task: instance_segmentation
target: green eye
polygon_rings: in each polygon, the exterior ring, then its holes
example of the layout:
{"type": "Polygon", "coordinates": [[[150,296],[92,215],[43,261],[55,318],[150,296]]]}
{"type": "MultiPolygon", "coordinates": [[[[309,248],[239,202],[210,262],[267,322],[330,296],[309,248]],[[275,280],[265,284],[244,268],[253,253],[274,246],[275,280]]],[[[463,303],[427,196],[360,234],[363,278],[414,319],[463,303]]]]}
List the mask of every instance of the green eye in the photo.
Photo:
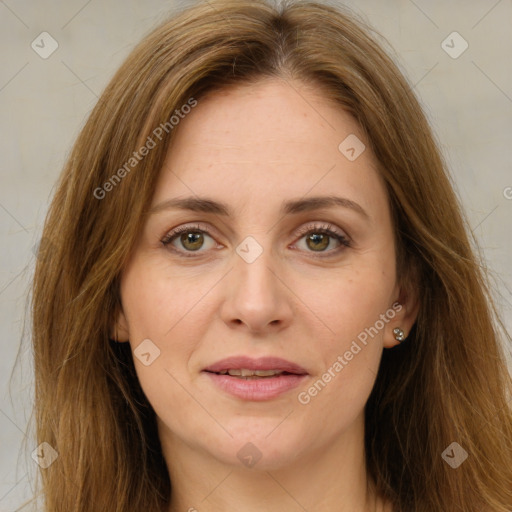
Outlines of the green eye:
{"type": "Polygon", "coordinates": [[[212,237],[208,234],[209,231],[199,226],[183,226],[178,228],[177,228],[170,233],[161,241],[164,246],[171,246],[175,251],[184,255],[189,256],[185,253],[204,252],[206,251],[200,251],[205,245],[206,240],[205,236],[213,241],[212,237]],[[174,242],[178,241],[181,247],[177,247],[174,242]]]}
{"type": "Polygon", "coordinates": [[[338,231],[332,225],[328,224],[329,225],[321,225],[307,226],[300,230],[301,240],[305,238],[306,253],[307,252],[317,253],[320,257],[327,256],[338,253],[341,246],[347,247],[351,246],[349,239],[338,231]],[[331,250],[326,250],[333,239],[339,245],[331,250]]]}
{"type": "Polygon", "coordinates": [[[197,232],[188,232],[190,233],[181,234],[179,239],[183,247],[187,249],[187,250],[196,251],[201,248],[204,243],[204,234],[197,232]]]}
{"type": "Polygon", "coordinates": [[[322,251],[329,246],[329,235],[322,233],[313,233],[306,238],[306,243],[308,247],[314,249],[316,252],[317,250],[322,251]]]}

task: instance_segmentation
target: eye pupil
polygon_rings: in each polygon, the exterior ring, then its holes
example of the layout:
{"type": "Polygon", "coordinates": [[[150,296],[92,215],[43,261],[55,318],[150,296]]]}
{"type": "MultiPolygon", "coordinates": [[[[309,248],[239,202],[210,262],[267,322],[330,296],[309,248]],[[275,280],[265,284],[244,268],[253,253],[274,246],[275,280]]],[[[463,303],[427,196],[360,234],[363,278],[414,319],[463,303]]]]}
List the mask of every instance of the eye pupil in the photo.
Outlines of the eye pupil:
{"type": "Polygon", "coordinates": [[[187,232],[187,233],[181,235],[181,241],[184,247],[190,250],[194,251],[200,249],[203,243],[203,237],[202,233],[187,232]],[[192,244],[192,246],[186,245],[190,243],[192,244]],[[198,241],[200,242],[198,245],[198,241]]]}
{"type": "Polygon", "coordinates": [[[308,247],[309,247],[316,250],[318,249],[322,250],[326,248],[329,244],[329,236],[319,233],[317,234],[313,234],[309,235],[307,239],[308,247]],[[313,242],[313,246],[310,245],[310,242],[313,242]]]}

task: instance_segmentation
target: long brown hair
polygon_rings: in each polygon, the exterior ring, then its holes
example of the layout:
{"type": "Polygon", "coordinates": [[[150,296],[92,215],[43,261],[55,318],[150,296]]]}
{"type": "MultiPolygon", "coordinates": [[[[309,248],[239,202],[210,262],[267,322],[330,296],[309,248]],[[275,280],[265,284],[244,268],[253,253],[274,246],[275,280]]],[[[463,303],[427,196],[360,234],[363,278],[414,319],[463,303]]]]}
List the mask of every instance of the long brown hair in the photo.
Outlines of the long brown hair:
{"type": "Polygon", "coordinates": [[[374,389],[366,406],[366,466],[380,493],[392,501],[396,512],[484,511],[506,512],[512,509],[512,416],[510,404],[512,385],[501,341],[510,341],[494,305],[485,270],[436,143],[411,87],[365,25],[347,11],[315,2],[285,2],[278,8],[262,0],[211,0],[193,6],[159,26],[136,47],[109,83],[79,136],[61,176],[42,234],[52,249],[37,261],[32,298],[36,428],[38,443],[47,442],[60,454],[50,467],[40,470],[46,512],[99,512],[166,511],[171,487],[156,429],[155,414],[138,384],[129,344],[115,344],[108,338],[120,307],[119,276],[142,227],[169,144],[178,128],[168,121],[176,110],[222,88],[272,77],[314,85],[359,122],[381,167],[394,219],[398,277],[405,290],[415,287],[422,301],[417,321],[406,342],[384,353],[374,389]],[[468,458],[455,470],[441,456],[453,441],[468,453],[468,458]],[[142,159],[130,160],[150,138],[156,143],[142,159]],[[155,128],[162,127],[162,138],[155,139],[155,128]]]}

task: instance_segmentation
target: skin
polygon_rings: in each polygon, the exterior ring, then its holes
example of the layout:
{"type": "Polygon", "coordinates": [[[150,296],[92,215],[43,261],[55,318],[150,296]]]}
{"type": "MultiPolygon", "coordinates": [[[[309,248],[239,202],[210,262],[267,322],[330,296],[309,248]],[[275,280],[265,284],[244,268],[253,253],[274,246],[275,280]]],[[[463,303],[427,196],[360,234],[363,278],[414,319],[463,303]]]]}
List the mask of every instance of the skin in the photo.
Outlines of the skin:
{"type": "Polygon", "coordinates": [[[197,510],[207,512],[230,510],[259,511],[361,511],[392,510],[373,491],[364,464],[364,407],[374,383],[383,349],[397,345],[392,329],[400,327],[408,334],[417,316],[417,298],[399,287],[396,274],[393,228],[385,186],[377,171],[375,159],[355,119],[301,82],[270,79],[205,96],[180,124],[155,190],[152,209],[171,198],[197,196],[227,203],[231,216],[164,208],[150,214],[121,279],[122,310],[116,326],[119,341],[129,341],[133,350],[148,338],[161,352],[149,366],[134,358],[139,381],[158,418],[159,435],[173,485],[170,512],[197,510]],[[303,385],[272,400],[257,402],[232,397],[213,385],[202,368],[231,355],[278,356],[298,364],[309,372],[303,385]],[[353,341],[390,309],[396,313],[368,342],[307,405],[299,402],[298,394],[307,389],[350,348],[353,341]],[[368,218],[349,208],[337,206],[285,215],[279,213],[282,201],[331,194],[351,199],[367,211],[368,218]],[[328,223],[352,241],[349,248],[328,237],[323,252],[296,230],[328,223]],[[175,227],[190,225],[192,234],[197,231],[196,223],[213,231],[194,245],[175,238],[170,249],[161,242],[175,227]],[[349,161],[337,147],[351,133],[366,144],[366,149],[355,161],[349,161]],[[263,253],[249,264],[235,250],[249,234],[260,244],[263,253]],[[262,456],[252,468],[243,465],[236,453],[250,441],[262,456]],[[403,306],[398,313],[391,308],[397,301],[403,306]]]}

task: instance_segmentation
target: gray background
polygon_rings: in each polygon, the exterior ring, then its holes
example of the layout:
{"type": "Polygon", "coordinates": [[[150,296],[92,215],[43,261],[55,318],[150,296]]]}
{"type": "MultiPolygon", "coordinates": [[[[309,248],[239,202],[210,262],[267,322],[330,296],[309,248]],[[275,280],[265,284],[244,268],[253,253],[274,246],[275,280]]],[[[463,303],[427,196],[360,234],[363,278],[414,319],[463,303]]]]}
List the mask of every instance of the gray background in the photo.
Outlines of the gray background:
{"type": "MultiPolygon", "coordinates": [[[[13,511],[30,493],[31,482],[37,467],[29,456],[35,446],[32,430],[26,430],[33,396],[28,324],[22,337],[27,294],[35,260],[33,253],[59,172],[84,121],[113,73],[137,42],[183,2],[152,0],[67,1],[0,0],[0,107],[1,111],[0,166],[1,185],[0,196],[0,319],[3,335],[0,341],[0,511],[13,511]],[[48,32],[58,43],[58,48],[48,59],[42,59],[30,45],[43,32],[48,32]],[[9,378],[22,340],[21,360],[10,387],[9,378]]],[[[512,331],[512,283],[510,222],[512,215],[512,144],[512,0],[435,0],[347,1],[343,3],[354,8],[389,41],[396,52],[394,56],[422,102],[442,147],[471,226],[479,241],[496,289],[496,300],[503,314],[508,330],[512,331]],[[460,33],[470,47],[457,58],[451,58],[441,44],[454,30],[460,33]]],[[[461,49],[461,43],[452,37],[447,40],[453,53],[461,49]]]]}

